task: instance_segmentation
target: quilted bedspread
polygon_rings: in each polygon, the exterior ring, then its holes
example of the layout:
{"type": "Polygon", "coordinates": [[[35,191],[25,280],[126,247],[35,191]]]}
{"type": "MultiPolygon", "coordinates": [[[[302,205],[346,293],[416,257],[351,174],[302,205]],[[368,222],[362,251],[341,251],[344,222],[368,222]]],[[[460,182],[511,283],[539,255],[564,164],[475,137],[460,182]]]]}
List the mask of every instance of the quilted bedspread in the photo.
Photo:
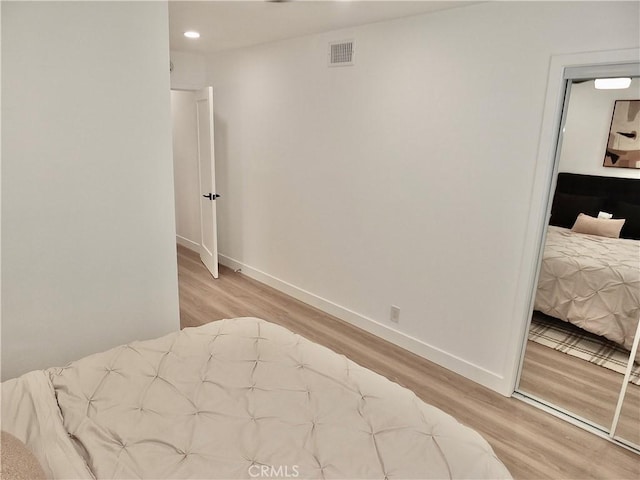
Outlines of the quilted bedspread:
{"type": "Polygon", "coordinates": [[[640,240],[616,239],[576,233],[564,228],[549,226],[543,257],[534,308],[546,314],[576,325],[592,333],[606,337],[630,350],[633,342],[640,315],[640,240]]]}
{"type": "MultiPolygon", "coordinates": [[[[66,367],[44,372],[57,399],[60,422],[69,438],[62,439],[64,455],[71,455],[65,441],[73,443],[77,455],[96,478],[492,478],[511,478],[484,438],[442,411],[422,402],[409,390],[279,326],[251,317],[214,322],[197,328],[189,328],[152,341],[136,342],[85,358],[66,367]]],[[[58,461],[68,470],[61,474],[81,476],[82,465],[76,464],[76,473],[70,473],[68,463],[58,461]]],[[[55,458],[48,470],[56,477],[55,458]]],[[[9,393],[21,389],[12,383],[9,393]]],[[[3,403],[3,418],[10,414],[3,403]]]]}

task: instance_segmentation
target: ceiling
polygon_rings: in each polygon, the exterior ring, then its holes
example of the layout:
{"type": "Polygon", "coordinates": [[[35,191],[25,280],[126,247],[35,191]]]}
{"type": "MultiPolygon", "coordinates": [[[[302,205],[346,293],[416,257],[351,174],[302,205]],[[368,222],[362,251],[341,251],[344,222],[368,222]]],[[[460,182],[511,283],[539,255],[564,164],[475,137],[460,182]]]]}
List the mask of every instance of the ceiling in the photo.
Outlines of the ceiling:
{"type": "Polygon", "coordinates": [[[203,54],[253,45],[359,25],[465,6],[479,2],[461,1],[310,1],[305,0],[293,1],[260,1],[237,0],[233,1],[169,1],[170,49],[179,51],[199,53],[203,54]],[[185,38],[183,34],[190,29],[200,32],[201,38],[193,40],[185,38]]]}

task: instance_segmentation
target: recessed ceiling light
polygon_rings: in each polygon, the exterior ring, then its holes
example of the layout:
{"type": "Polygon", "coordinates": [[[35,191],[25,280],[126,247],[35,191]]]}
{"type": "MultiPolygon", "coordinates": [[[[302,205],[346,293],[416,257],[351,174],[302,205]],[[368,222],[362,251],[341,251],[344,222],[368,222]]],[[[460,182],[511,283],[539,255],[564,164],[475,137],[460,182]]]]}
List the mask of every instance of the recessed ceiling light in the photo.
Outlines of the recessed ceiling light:
{"type": "Polygon", "coordinates": [[[184,36],[192,39],[199,38],[200,36],[199,32],[193,31],[186,31],[188,32],[184,32],[184,36]]]}
{"type": "Polygon", "coordinates": [[[628,88],[631,84],[631,78],[606,78],[602,79],[595,79],[595,89],[624,89],[628,88]]]}

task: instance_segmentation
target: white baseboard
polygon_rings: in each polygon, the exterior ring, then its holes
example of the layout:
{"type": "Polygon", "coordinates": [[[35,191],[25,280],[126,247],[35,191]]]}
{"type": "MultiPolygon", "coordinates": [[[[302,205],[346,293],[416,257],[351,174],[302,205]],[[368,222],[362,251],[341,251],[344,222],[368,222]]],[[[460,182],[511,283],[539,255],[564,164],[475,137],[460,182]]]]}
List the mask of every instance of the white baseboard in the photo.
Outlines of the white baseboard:
{"type": "Polygon", "coordinates": [[[511,396],[513,390],[510,385],[506,385],[504,377],[426,343],[420,340],[330,301],[227,256],[218,254],[219,263],[234,270],[240,269],[245,275],[280,291],[379,337],[446,368],[505,396],[511,396]]]}
{"type": "Polygon", "coordinates": [[[179,235],[176,235],[176,240],[177,244],[178,244],[196,252],[199,252],[200,246],[198,243],[188,239],[179,235]]]}

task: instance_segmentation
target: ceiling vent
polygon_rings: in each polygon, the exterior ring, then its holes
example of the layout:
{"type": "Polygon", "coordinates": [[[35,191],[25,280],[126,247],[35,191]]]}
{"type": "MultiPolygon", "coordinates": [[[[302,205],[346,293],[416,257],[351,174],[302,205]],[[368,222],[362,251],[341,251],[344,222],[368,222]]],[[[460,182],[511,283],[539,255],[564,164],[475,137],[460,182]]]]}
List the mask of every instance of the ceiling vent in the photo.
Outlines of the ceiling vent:
{"type": "Polygon", "coordinates": [[[329,59],[329,66],[349,66],[354,64],[354,40],[344,40],[342,41],[330,42],[328,55],[329,59]]]}

